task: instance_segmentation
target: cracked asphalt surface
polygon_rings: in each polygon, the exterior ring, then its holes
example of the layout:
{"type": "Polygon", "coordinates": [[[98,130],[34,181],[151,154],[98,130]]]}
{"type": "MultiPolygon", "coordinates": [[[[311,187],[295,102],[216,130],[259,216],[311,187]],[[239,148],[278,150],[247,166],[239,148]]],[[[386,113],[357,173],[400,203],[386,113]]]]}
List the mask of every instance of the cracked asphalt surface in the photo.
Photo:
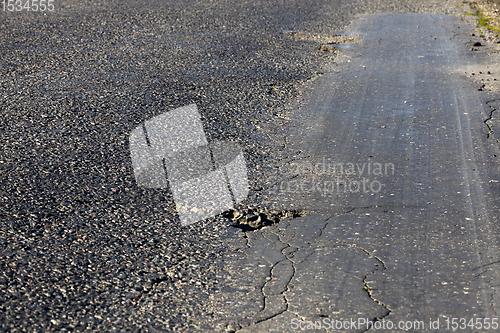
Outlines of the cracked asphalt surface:
{"type": "Polygon", "coordinates": [[[359,14],[394,13],[460,14],[455,1],[284,1],[77,2],[55,3],[55,12],[0,12],[0,164],[0,331],[245,331],[249,332],[290,331],[292,319],[308,320],[352,318],[422,320],[450,315],[469,318],[497,316],[498,246],[498,143],[496,138],[498,97],[482,75],[498,76],[495,62],[487,63],[489,46],[470,52],[471,27],[456,16],[355,16],[359,14]],[[160,113],[196,102],[208,139],[236,141],[245,151],[252,193],[237,209],[307,210],[309,214],[253,231],[241,231],[222,215],[181,228],[170,191],[136,187],[127,139],[134,127],[160,113]],[[344,163],[373,163],[372,176],[377,163],[394,163],[394,172],[381,169],[370,193],[324,195],[301,192],[289,182],[307,176],[307,162],[318,163],[325,157],[344,163]],[[338,46],[329,43],[342,31],[365,35],[358,44],[338,46]],[[275,177],[296,190],[279,193],[275,177]],[[479,82],[467,79],[468,73],[480,74],[479,82]]]}
{"type": "MultiPolygon", "coordinates": [[[[404,331],[397,323],[417,320],[428,324],[416,331],[432,331],[428,323],[440,319],[440,331],[451,331],[444,323],[447,318],[466,318],[467,322],[481,318],[495,318],[498,314],[498,216],[500,205],[498,197],[498,141],[492,139],[491,110],[498,99],[493,91],[483,94],[484,85],[465,79],[483,55],[474,53],[467,46],[470,30],[458,17],[423,14],[377,14],[361,16],[345,29],[354,34],[365,34],[364,42],[342,49],[342,58],[324,68],[325,75],[311,83],[289,134],[288,147],[297,153],[284,160],[269,189],[269,205],[284,209],[291,207],[325,214],[318,224],[313,216],[305,216],[292,227],[285,222],[262,232],[263,237],[270,240],[269,232],[284,246],[273,251],[284,255],[294,266],[292,277],[281,293],[286,311],[277,309],[263,321],[259,316],[274,306],[274,295],[266,290],[267,285],[275,280],[273,265],[269,281],[260,286],[266,302],[250,321],[237,324],[246,332],[260,332],[279,327],[278,331],[294,331],[293,321],[320,323],[325,318],[349,322],[360,317],[392,322],[395,326],[382,331],[404,331]],[[330,252],[342,246],[350,246],[360,250],[358,259],[347,251],[330,252]],[[348,269],[350,280],[334,274],[348,269]],[[294,257],[302,251],[311,254],[305,257],[294,257]],[[362,265],[371,260],[372,268],[362,265]],[[338,258],[344,265],[336,268],[338,258]],[[367,301],[373,308],[363,308],[367,301]],[[365,290],[364,301],[358,300],[365,290]]],[[[248,236],[247,255],[257,261],[252,267],[262,265],[260,257],[275,265],[287,262],[260,249],[269,249],[248,236]]],[[[465,328],[471,332],[482,331],[478,326],[465,328]]],[[[369,329],[357,327],[354,331],[365,331],[369,329]]],[[[499,67],[492,66],[489,75],[499,67]]],[[[327,321],[326,331],[332,330],[327,321]]]]}

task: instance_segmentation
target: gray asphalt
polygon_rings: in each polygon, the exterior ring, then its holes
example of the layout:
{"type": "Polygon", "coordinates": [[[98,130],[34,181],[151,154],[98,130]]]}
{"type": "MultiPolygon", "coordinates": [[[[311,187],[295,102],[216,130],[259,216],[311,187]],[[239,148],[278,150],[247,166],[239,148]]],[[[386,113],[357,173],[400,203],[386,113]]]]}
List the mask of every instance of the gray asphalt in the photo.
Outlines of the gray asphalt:
{"type": "Polygon", "coordinates": [[[350,26],[366,37],[359,45],[332,53],[318,50],[318,40],[291,38],[290,31],[330,35],[340,32],[359,14],[395,12],[450,14],[459,11],[455,3],[438,1],[342,1],[206,2],[56,2],[54,12],[0,12],[0,137],[2,148],[0,152],[0,330],[5,331],[191,331],[284,329],[297,313],[304,318],[363,315],[372,318],[435,318],[448,313],[470,318],[496,315],[496,294],[489,289],[496,279],[495,260],[496,177],[494,153],[484,127],[485,111],[473,88],[449,68],[462,63],[467,48],[447,30],[456,21],[440,18],[426,18],[418,39],[408,38],[409,24],[420,24],[417,18],[400,21],[405,47],[395,47],[392,39],[382,37],[382,46],[373,44],[368,26],[350,26]],[[129,133],[144,121],[166,111],[196,102],[208,139],[235,141],[245,150],[251,193],[238,209],[272,207],[282,210],[305,209],[309,214],[260,231],[242,231],[221,215],[182,228],[169,190],[138,188],[133,174],[128,143],[129,133]],[[302,162],[305,156],[311,160],[332,155],[346,163],[370,161],[395,164],[395,175],[380,180],[384,185],[381,194],[344,196],[275,195],[268,172],[297,158],[302,162]],[[292,280],[299,278],[308,286],[311,250],[299,234],[325,244],[326,251],[316,259],[332,267],[316,274],[322,282],[308,289],[292,280]],[[335,301],[325,298],[318,307],[314,298],[304,303],[302,298],[324,287],[335,301]],[[283,296],[294,282],[302,290],[289,300],[283,296]],[[412,61],[394,69],[390,59],[408,59],[412,61]],[[429,103],[437,88],[451,92],[429,103]],[[459,305],[447,306],[455,290],[460,296],[459,305]],[[376,84],[393,99],[382,103],[376,84]],[[345,288],[340,296],[326,278],[345,288]],[[472,283],[466,297],[462,281],[472,283]],[[298,89],[313,78],[316,85],[298,89]],[[433,274],[424,274],[428,268],[440,267],[433,274]],[[255,268],[243,275],[245,263],[255,268]],[[375,105],[394,111],[383,114],[375,105]],[[433,83],[418,85],[419,77],[433,83]],[[430,34],[443,43],[428,41],[430,34]],[[438,271],[450,279],[437,279],[438,271]],[[428,67],[427,56],[437,63],[428,67]],[[388,71],[399,71],[397,76],[388,76],[388,71]],[[474,283],[474,274],[485,277],[474,283]],[[430,107],[428,115],[417,114],[430,107]],[[427,54],[420,46],[430,45],[427,54]],[[305,258],[294,262],[292,256],[305,258]]]}
{"type": "MultiPolygon", "coordinates": [[[[337,61],[324,68],[325,74],[310,84],[288,134],[288,147],[297,154],[285,160],[271,182],[277,183],[268,189],[270,205],[285,210],[290,208],[310,211],[309,215],[285,221],[266,229],[247,233],[248,242],[241,245],[242,256],[233,262],[230,280],[247,281],[239,288],[254,292],[253,299],[264,299],[264,305],[228,298],[232,303],[227,311],[242,314],[236,325],[244,328],[241,332],[294,331],[310,322],[324,324],[321,330],[336,331],[332,324],[338,321],[359,323],[360,318],[388,323],[383,332],[403,332],[398,323],[421,321],[426,325],[412,331],[433,331],[429,323],[439,321],[438,332],[454,331],[445,318],[459,318],[475,324],[461,328],[468,332],[483,332],[481,318],[498,318],[499,234],[498,141],[489,138],[490,129],[485,124],[492,110],[482,100],[488,96],[466,77],[466,70],[480,62],[482,55],[470,50],[469,27],[458,17],[421,14],[380,14],[361,16],[344,30],[365,36],[362,42],[341,48],[337,61]],[[270,271],[268,280],[251,282],[256,267],[270,271]]],[[[363,332],[368,330],[366,325],[350,327],[341,331],[363,332]]]]}

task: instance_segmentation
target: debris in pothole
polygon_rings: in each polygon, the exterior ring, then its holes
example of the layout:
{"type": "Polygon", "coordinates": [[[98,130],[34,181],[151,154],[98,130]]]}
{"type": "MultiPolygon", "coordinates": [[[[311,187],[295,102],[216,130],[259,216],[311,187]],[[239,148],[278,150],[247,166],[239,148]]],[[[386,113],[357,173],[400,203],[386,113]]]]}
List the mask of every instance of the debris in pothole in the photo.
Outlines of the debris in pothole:
{"type": "Polygon", "coordinates": [[[245,230],[243,231],[250,231],[259,229],[276,224],[287,218],[295,218],[304,216],[309,212],[304,210],[293,210],[277,211],[273,210],[265,211],[250,209],[246,211],[239,211],[234,209],[221,214],[222,216],[227,218],[236,223],[232,226],[245,230]]]}
{"type": "Polygon", "coordinates": [[[334,53],[339,51],[339,49],[334,45],[336,44],[320,44],[318,48],[318,50],[326,52],[329,52],[334,53]]]}
{"type": "Polygon", "coordinates": [[[339,51],[339,46],[349,44],[355,44],[360,42],[364,40],[364,35],[360,34],[340,34],[336,35],[318,34],[308,33],[298,31],[300,32],[289,32],[287,37],[300,41],[316,41],[321,43],[318,48],[321,51],[330,52],[334,53],[339,51]]]}
{"type": "Polygon", "coordinates": [[[360,34],[341,34],[335,35],[317,34],[302,32],[289,32],[288,37],[296,40],[303,41],[316,41],[329,44],[337,44],[341,45],[346,44],[354,44],[359,43],[364,40],[364,35],[360,34]]]}

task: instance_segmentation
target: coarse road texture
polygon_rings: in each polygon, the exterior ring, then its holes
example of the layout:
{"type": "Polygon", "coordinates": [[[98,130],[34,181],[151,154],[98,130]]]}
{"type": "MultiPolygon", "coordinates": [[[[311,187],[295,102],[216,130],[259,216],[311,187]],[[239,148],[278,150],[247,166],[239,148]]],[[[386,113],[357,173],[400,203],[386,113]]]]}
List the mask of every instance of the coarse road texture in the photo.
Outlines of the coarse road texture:
{"type": "Polygon", "coordinates": [[[0,11],[0,331],[170,331],[183,332],[220,330],[287,331],[291,319],[359,317],[396,319],[426,319],[443,315],[494,317],[497,301],[496,286],[496,189],[500,179],[494,169],[498,153],[488,140],[487,115],[470,85],[456,74],[468,59],[465,45],[452,37],[459,22],[455,16],[361,16],[355,14],[391,12],[453,14],[459,9],[453,1],[175,1],[81,1],[54,2],[54,13],[0,11]],[[209,140],[233,140],[245,149],[252,193],[240,208],[269,206],[284,210],[305,208],[310,214],[260,230],[242,232],[221,216],[181,228],[170,191],[137,187],[131,166],[128,134],[141,123],[163,112],[196,102],[209,140]],[[374,176],[384,186],[376,193],[277,193],[265,173],[276,166],[291,167],[290,160],[319,162],[324,157],[347,163],[394,163],[394,174],[374,176]],[[292,36],[334,35],[355,19],[348,30],[364,36],[364,40],[338,51],[330,44],[319,49],[320,40],[292,36]],[[294,106],[299,94],[295,88],[314,77],[299,108],[294,106]]]}
{"type": "MultiPolygon", "coordinates": [[[[440,320],[439,332],[448,331],[444,317],[473,319],[498,317],[499,305],[500,258],[498,237],[499,195],[498,146],[488,140],[488,128],[484,122],[489,113],[480,100],[477,89],[465,80],[464,69],[474,61],[469,48],[457,38],[466,27],[457,17],[422,14],[378,14],[361,16],[345,31],[365,35],[362,42],[343,47],[337,62],[324,69],[327,73],[310,85],[304,104],[297,115],[295,130],[289,132],[288,146],[298,154],[283,164],[275,187],[268,189],[273,207],[303,209],[312,212],[304,217],[287,220],[268,228],[247,233],[247,243],[240,246],[245,256],[234,261],[234,271],[227,281],[246,281],[234,287],[255,292],[233,300],[226,312],[240,319],[231,325],[242,332],[292,332],[308,321],[330,324],[334,320],[389,320],[396,326],[383,332],[401,332],[399,321],[423,321],[425,325],[415,331],[431,331],[429,320],[440,320]],[[267,279],[251,283],[251,278],[258,271],[269,271],[267,279]],[[263,304],[257,302],[259,291],[263,304]]],[[[367,326],[347,326],[354,332],[367,331],[367,326]]],[[[468,332],[480,332],[479,324],[463,328],[468,332]]]]}

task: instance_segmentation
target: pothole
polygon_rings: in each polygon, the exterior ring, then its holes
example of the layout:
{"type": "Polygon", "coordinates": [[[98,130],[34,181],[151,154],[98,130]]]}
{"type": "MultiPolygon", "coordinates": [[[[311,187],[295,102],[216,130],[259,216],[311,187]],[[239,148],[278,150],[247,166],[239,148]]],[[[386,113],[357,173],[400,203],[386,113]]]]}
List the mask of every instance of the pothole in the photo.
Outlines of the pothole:
{"type": "Polygon", "coordinates": [[[273,210],[265,211],[250,209],[246,211],[239,211],[234,209],[221,214],[222,216],[236,222],[232,226],[239,228],[245,231],[251,231],[256,230],[279,223],[285,219],[290,218],[295,218],[304,216],[310,212],[303,210],[293,210],[277,211],[273,210]]]}
{"type": "Polygon", "coordinates": [[[330,52],[332,53],[337,52],[340,50],[339,45],[335,44],[320,44],[318,48],[319,51],[330,52]]]}
{"type": "Polygon", "coordinates": [[[289,32],[288,37],[296,40],[303,41],[318,41],[323,43],[334,44],[354,44],[359,43],[364,40],[364,35],[360,34],[338,34],[334,35],[322,34],[317,34],[302,32],[289,32]]]}
{"type": "Polygon", "coordinates": [[[343,45],[356,44],[362,42],[364,39],[364,35],[360,34],[341,34],[333,35],[321,34],[317,34],[302,32],[289,32],[288,35],[289,38],[300,41],[315,41],[320,43],[318,49],[322,51],[331,52],[337,52],[339,48],[343,45]]]}

